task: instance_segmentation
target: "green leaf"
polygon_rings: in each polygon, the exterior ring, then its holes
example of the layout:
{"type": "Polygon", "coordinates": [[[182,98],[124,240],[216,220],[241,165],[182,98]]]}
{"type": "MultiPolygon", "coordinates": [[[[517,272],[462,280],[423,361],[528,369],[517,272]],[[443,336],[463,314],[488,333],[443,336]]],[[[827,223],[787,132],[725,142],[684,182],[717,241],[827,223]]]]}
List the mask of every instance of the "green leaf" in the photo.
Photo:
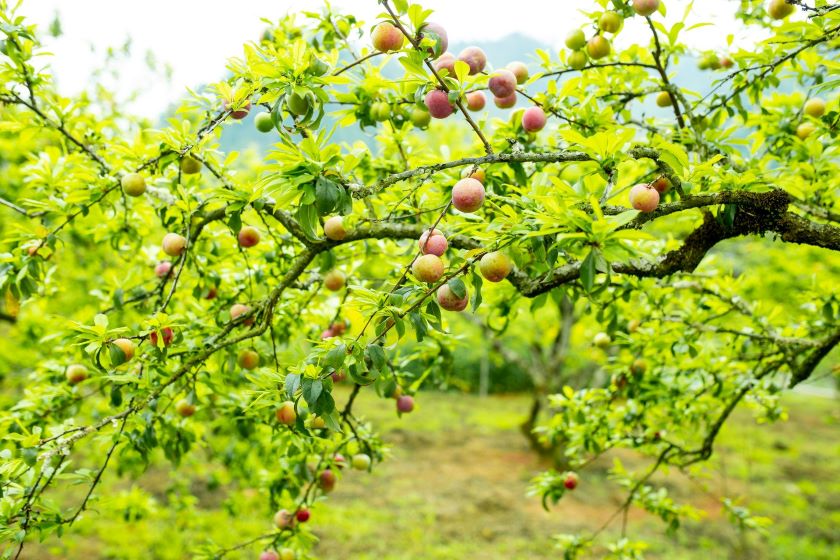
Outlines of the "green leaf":
{"type": "Polygon", "coordinates": [[[301,385],[303,398],[313,408],[321,393],[324,385],[320,379],[304,378],[301,385]]]}
{"type": "Polygon", "coordinates": [[[327,351],[324,361],[323,367],[327,369],[339,369],[342,365],[347,355],[346,350],[346,346],[343,344],[339,344],[327,351]]]}
{"type": "Polygon", "coordinates": [[[596,266],[596,250],[592,249],[587,255],[581,264],[580,273],[580,280],[586,292],[591,292],[595,282],[595,277],[597,273],[596,266]]]}
{"type": "Polygon", "coordinates": [[[316,205],[320,215],[326,215],[333,211],[337,204],[340,198],[340,193],[341,189],[338,184],[320,175],[316,181],[315,193],[316,195],[316,205]]]}
{"type": "Polygon", "coordinates": [[[467,292],[465,284],[460,277],[456,277],[449,280],[447,284],[454,295],[458,298],[464,298],[467,292]]]}
{"type": "Polygon", "coordinates": [[[300,387],[301,383],[301,376],[298,374],[288,374],[285,378],[284,383],[286,391],[287,396],[289,399],[293,399],[295,394],[300,387]]]}
{"type": "Polygon", "coordinates": [[[371,361],[372,368],[376,371],[383,371],[387,363],[387,361],[384,350],[379,344],[372,344],[367,347],[366,352],[371,361]]]}

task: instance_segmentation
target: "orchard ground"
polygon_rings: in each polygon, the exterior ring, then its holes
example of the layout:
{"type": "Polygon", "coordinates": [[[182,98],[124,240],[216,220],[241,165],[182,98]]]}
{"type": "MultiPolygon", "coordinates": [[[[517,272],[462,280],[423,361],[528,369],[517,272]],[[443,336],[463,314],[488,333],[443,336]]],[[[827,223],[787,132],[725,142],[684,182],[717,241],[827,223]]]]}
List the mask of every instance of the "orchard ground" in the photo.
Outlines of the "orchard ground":
{"type": "MultiPolygon", "coordinates": [[[[310,523],[321,540],[312,552],[321,558],[362,560],[461,559],[544,559],[560,557],[549,535],[565,532],[597,530],[627,496],[604,480],[613,460],[619,457],[628,469],[641,469],[648,462],[629,452],[610,453],[581,472],[581,485],[548,514],[541,508],[538,498],[524,498],[530,477],[551,466],[530,451],[518,428],[528,404],[526,395],[483,397],[459,394],[420,394],[417,411],[400,419],[368,390],[359,395],[358,412],[380,426],[393,455],[372,473],[345,471],[327,507],[315,505],[310,523]]],[[[840,475],[840,407],[835,399],[793,393],[783,398],[791,419],[771,425],[756,425],[746,408],[737,410],[733,422],[727,423],[713,457],[714,472],[697,470],[692,480],[674,470],[654,480],[665,483],[676,499],[703,509],[704,518],[689,522],[672,540],[662,534],[661,522],[634,508],[628,519],[631,536],[649,540],[648,558],[678,560],[721,558],[830,560],[840,557],[840,475]],[[719,499],[725,494],[739,499],[736,504],[773,520],[765,532],[740,533],[728,519],[719,499]]],[[[183,559],[203,536],[211,533],[220,544],[233,545],[272,529],[263,497],[249,490],[228,494],[230,475],[222,468],[204,463],[199,450],[173,473],[162,460],[134,485],[107,473],[102,499],[74,533],[26,549],[23,558],[183,559]],[[129,516],[155,510],[157,518],[126,521],[129,516]],[[185,508],[196,508],[196,517],[178,515],[185,508]]],[[[255,548],[226,558],[255,559],[255,548]]],[[[607,530],[617,537],[621,524],[619,518],[607,530]]],[[[347,391],[339,391],[337,401],[347,397],[347,391]]]]}

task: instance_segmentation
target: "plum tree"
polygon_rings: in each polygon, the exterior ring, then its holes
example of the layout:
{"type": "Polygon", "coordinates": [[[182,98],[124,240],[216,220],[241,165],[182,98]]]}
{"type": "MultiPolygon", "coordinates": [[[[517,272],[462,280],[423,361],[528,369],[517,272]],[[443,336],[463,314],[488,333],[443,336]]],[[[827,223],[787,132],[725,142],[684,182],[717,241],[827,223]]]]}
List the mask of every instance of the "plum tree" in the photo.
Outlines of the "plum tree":
{"type": "Polygon", "coordinates": [[[465,178],[458,181],[454,186],[452,190],[452,205],[460,211],[469,213],[474,212],[482,207],[485,197],[485,190],[483,184],[479,181],[473,178],[465,178]]]}
{"type": "Polygon", "coordinates": [[[403,46],[405,38],[401,31],[394,25],[389,22],[382,22],[375,27],[371,35],[372,43],[374,48],[381,52],[390,52],[400,50],[403,46]]]}
{"type": "Polygon", "coordinates": [[[324,234],[329,240],[340,241],[345,238],[347,233],[343,224],[343,218],[340,216],[333,216],[324,221],[323,228],[324,234]]]}
{"type": "Polygon", "coordinates": [[[428,253],[417,257],[412,265],[412,273],[419,281],[429,283],[437,282],[444,275],[444,265],[441,259],[435,254],[428,253]]]}
{"type": "MultiPolygon", "coordinates": [[[[224,77],[193,90],[159,119],[132,115],[105,82],[77,95],[58,88],[40,32],[24,15],[26,3],[0,3],[2,176],[0,180],[0,354],[2,394],[3,550],[11,557],[38,557],[42,551],[80,549],[75,532],[82,518],[91,541],[140,509],[151,529],[171,520],[171,507],[144,507],[142,469],[176,469],[179,497],[211,479],[225,482],[213,492],[236,510],[212,512],[228,531],[223,540],[188,507],[177,511],[189,550],[166,549],[172,557],[257,557],[262,551],[309,558],[314,534],[329,535],[329,514],[312,530],[301,518],[333,488],[342,466],[378,467],[386,458],[375,406],[394,416],[411,411],[417,394],[434,401],[436,387],[475,389],[470,372],[492,363],[495,374],[480,377],[493,391],[516,381],[504,372],[521,371],[532,381],[532,405],[522,429],[546,446],[557,467],[538,474],[529,490],[550,507],[568,491],[570,478],[607,451],[633,457],[633,469],[611,466],[599,482],[623,493],[615,516],[593,520],[604,532],[561,537],[562,554],[643,549],[630,534],[620,543],[612,519],[626,519],[629,534],[637,507],[676,528],[692,509],[657,473],[668,468],[672,477],[714,466],[718,435],[746,401],[763,424],[784,416],[782,394],[812,378],[829,375],[840,337],[840,301],[835,277],[840,249],[836,109],[829,76],[839,36],[831,3],[803,3],[793,22],[778,22],[794,10],[788,3],[722,2],[720,15],[733,25],[738,48],[684,43],[703,18],[696,7],[665,10],[659,1],[575,1],[568,9],[585,14],[585,25],[567,35],[563,52],[536,52],[539,74],[475,45],[453,57],[445,29],[418,3],[380,0],[373,22],[329,8],[276,17],[228,63],[224,77]],[[682,64],[687,57],[721,74],[691,83],[682,64]],[[238,519],[269,518],[285,507],[284,526],[265,531],[238,519]],[[275,133],[250,151],[240,134],[275,133]],[[236,127],[251,101],[256,131],[236,127]],[[85,485],[76,493],[56,487],[68,479],[85,485]],[[202,422],[185,421],[201,401],[202,422]],[[125,500],[98,500],[137,487],[125,500]]],[[[135,553],[148,556],[162,550],[156,531],[140,531],[135,553]]],[[[744,503],[737,516],[741,531],[758,524],[744,503]]]]}
{"type": "Polygon", "coordinates": [[[121,178],[121,186],[123,191],[126,195],[136,197],[142,195],[146,190],[146,185],[144,177],[138,173],[128,173],[121,178]]]}

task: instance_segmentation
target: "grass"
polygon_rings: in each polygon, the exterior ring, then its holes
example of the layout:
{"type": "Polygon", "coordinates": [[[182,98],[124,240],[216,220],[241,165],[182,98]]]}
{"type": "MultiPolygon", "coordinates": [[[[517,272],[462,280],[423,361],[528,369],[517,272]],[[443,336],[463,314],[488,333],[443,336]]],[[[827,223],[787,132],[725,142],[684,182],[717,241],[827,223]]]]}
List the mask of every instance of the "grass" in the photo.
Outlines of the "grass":
{"type": "MultiPolygon", "coordinates": [[[[392,408],[364,391],[354,410],[374,422],[391,446],[391,458],[370,473],[347,472],[328,501],[315,507],[311,526],[320,540],[313,551],[316,558],[365,560],[460,559],[558,559],[552,534],[598,529],[618,507],[625,495],[605,478],[612,458],[608,456],[581,473],[581,485],[550,512],[543,511],[537,499],[525,497],[530,478],[549,466],[531,452],[517,427],[527,408],[526,396],[479,397],[454,394],[422,394],[416,412],[397,419],[392,408]]],[[[676,560],[741,559],[840,559],[840,425],[840,408],[833,399],[790,394],[785,400],[791,420],[767,426],[757,426],[747,410],[740,410],[720,436],[713,468],[690,479],[676,472],[661,478],[675,498],[700,508],[705,516],[685,524],[673,537],[666,537],[662,524],[638,509],[629,512],[628,537],[648,539],[647,558],[676,560]],[[720,501],[724,495],[774,521],[765,534],[739,531],[728,522],[720,501]]],[[[221,491],[189,493],[198,489],[180,473],[156,468],[135,484],[108,478],[103,506],[121,511],[147,507],[157,512],[132,521],[106,516],[88,516],[76,533],[29,548],[23,558],[54,558],[173,559],[188,558],[189,547],[211,535],[219,543],[234,544],[267,531],[263,498],[251,492],[224,493],[224,477],[221,491]],[[180,517],[180,507],[193,513],[180,517]]],[[[620,457],[627,467],[641,469],[647,461],[625,451],[620,457]]],[[[256,548],[229,558],[257,558],[256,548]]],[[[606,536],[617,536],[618,523],[606,531],[606,536]]],[[[209,473],[191,472],[199,480],[209,473]]]]}

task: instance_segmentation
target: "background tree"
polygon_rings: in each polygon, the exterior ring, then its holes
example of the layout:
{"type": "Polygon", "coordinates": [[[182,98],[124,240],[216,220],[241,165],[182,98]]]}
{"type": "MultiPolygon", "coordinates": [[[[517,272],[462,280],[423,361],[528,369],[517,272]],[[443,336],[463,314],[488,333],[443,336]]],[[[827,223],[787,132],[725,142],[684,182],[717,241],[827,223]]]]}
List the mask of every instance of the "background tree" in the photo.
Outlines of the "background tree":
{"type": "MultiPolygon", "coordinates": [[[[610,382],[560,390],[550,401],[556,413],[538,429],[545,442],[563,441],[567,460],[579,473],[549,471],[533,485],[547,506],[586,480],[584,466],[610,448],[633,448],[651,457],[650,469],[632,474],[617,463],[611,475],[628,492],[626,501],[605,527],[636,504],[660,516],[671,529],[690,511],[652,481],[656,471],[668,465],[687,472],[712,455],[717,434],[734,409],[746,400],[768,421],[782,416],[778,395],[810,378],[840,341],[837,105],[830,77],[840,33],[840,5],[743,1],[738,16],[770,35],[753,51],[706,54],[700,61],[714,85],[700,93],[681,88],[670,67],[688,52],[679,37],[691,25],[690,10],[669,30],[660,21],[666,3],[650,0],[593,2],[592,27],[571,34],[559,55],[539,51],[540,70],[487,58],[478,46],[448,56],[446,28],[418,4],[384,0],[378,21],[365,24],[330,10],[282,19],[228,65],[231,77],[187,98],[164,129],[122,113],[104,90],[70,99],[58,94],[44,65],[38,34],[15,9],[2,2],[2,205],[3,377],[2,536],[6,557],[20,557],[28,541],[65,532],[92,506],[106,470],[136,475],[161,456],[175,465],[195,452],[227,466],[238,484],[264,493],[267,532],[234,544],[208,542],[195,553],[202,558],[266,549],[264,559],[305,555],[314,539],[306,524],[315,501],[333,489],[345,468],[372,469],[385,457],[375,428],[352,412],[359,391],[374,391],[399,415],[413,412],[420,388],[446,382],[468,313],[497,330],[501,320],[522,351],[563,339],[557,308],[573,302],[587,341],[582,348],[610,382]],[[264,162],[219,149],[223,131],[254,112],[258,129],[278,138],[264,162]],[[375,145],[332,142],[333,130],[357,125],[377,136],[375,145]],[[616,53],[611,38],[637,22],[650,39],[616,53]],[[77,483],[85,490],[72,501],[55,493],[59,482],[77,483]],[[501,120],[481,111],[490,93],[496,106],[511,109],[501,120]],[[400,64],[400,79],[386,78],[384,62],[400,64]],[[670,111],[649,115],[645,98],[670,111]]],[[[597,534],[562,537],[567,558],[595,544],[597,534]]],[[[603,545],[615,555],[638,557],[642,545],[624,538],[603,545]]]]}

